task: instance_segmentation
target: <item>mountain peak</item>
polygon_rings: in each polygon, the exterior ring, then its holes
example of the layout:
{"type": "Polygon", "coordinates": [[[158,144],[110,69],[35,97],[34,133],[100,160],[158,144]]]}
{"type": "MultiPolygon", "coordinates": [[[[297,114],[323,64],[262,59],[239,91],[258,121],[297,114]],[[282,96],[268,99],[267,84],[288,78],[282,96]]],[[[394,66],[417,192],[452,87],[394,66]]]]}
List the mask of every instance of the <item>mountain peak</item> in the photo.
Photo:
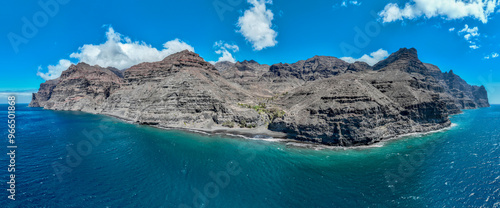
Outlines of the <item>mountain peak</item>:
{"type": "Polygon", "coordinates": [[[238,63],[247,64],[257,64],[259,63],[254,60],[245,60],[243,61],[238,63]]]}
{"type": "Polygon", "coordinates": [[[408,54],[413,55],[418,57],[417,50],[414,48],[401,48],[396,52],[392,54],[408,54]]]}
{"type": "Polygon", "coordinates": [[[184,50],[170,55],[163,59],[163,61],[175,60],[182,59],[190,58],[195,59],[200,59],[204,60],[196,53],[188,50],[184,50]]]}
{"type": "Polygon", "coordinates": [[[410,73],[415,72],[424,74],[428,71],[424,64],[419,60],[417,50],[414,48],[401,48],[396,52],[392,53],[388,58],[379,62],[373,66],[373,70],[380,70],[384,69],[389,70],[395,69],[398,70],[402,70],[410,73]]]}

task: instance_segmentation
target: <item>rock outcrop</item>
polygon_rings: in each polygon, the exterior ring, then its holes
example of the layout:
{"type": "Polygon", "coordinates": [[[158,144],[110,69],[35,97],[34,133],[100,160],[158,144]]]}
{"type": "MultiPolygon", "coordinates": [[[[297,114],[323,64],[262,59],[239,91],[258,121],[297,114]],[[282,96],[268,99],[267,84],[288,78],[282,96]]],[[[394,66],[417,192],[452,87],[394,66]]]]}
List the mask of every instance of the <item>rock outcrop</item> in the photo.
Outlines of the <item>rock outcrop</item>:
{"type": "Polygon", "coordinates": [[[39,92],[33,95],[33,100],[30,104],[31,107],[43,107],[47,109],[60,110],[68,110],[94,112],[112,94],[121,87],[123,80],[114,69],[103,68],[98,66],[91,66],[85,63],[80,63],[77,65],[72,65],[65,71],[61,75],[58,79],[49,81],[41,85],[39,92]]]}
{"type": "Polygon", "coordinates": [[[230,81],[236,83],[240,85],[244,88],[248,90],[258,94],[262,96],[272,96],[273,92],[267,87],[262,87],[261,84],[267,84],[259,82],[263,74],[269,71],[270,65],[260,64],[255,61],[251,60],[252,61],[246,61],[233,63],[229,62],[222,62],[216,63],[215,67],[219,70],[221,76],[230,81]]]}
{"type": "Polygon", "coordinates": [[[416,49],[403,48],[372,67],[363,62],[348,63],[334,57],[318,56],[291,64],[275,64],[270,66],[253,61],[233,62],[219,62],[214,66],[193,52],[183,51],[172,55],[159,62],[137,64],[124,71],[113,68],[104,68],[83,63],[69,67],[58,79],[41,84],[38,92],[34,94],[30,106],[56,110],[73,110],[113,116],[143,124],[156,126],[193,129],[238,131],[243,129],[256,128],[286,133],[290,139],[333,145],[348,146],[370,144],[403,134],[441,129],[450,125],[449,115],[459,113],[461,109],[469,109],[489,106],[485,87],[471,86],[451,71],[443,73],[437,66],[420,62],[416,49]]]}

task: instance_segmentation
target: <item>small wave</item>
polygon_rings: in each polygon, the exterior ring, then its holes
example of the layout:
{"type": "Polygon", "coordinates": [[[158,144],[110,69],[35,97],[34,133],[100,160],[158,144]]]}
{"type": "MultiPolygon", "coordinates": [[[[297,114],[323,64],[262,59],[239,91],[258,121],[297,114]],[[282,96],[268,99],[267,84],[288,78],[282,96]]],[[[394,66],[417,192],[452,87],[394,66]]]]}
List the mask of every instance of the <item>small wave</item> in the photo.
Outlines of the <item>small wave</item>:
{"type": "Polygon", "coordinates": [[[417,132],[405,134],[394,137],[396,138],[408,137],[417,136],[423,136],[436,133],[447,131],[459,125],[453,123],[448,127],[443,128],[441,129],[425,132],[417,132]]]}
{"type": "MultiPolygon", "coordinates": [[[[302,142],[291,139],[279,138],[274,138],[269,136],[263,135],[256,135],[252,137],[245,136],[240,134],[233,134],[226,132],[207,132],[202,130],[185,128],[180,128],[160,126],[152,126],[154,127],[167,130],[171,130],[176,129],[210,136],[215,135],[224,135],[232,137],[236,137],[245,139],[272,142],[282,142],[286,144],[286,145],[304,148],[308,148],[316,150],[323,150],[327,149],[336,150],[361,149],[365,149],[376,148],[384,147],[387,143],[389,141],[406,137],[414,137],[427,135],[445,131],[449,130],[457,126],[457,123],[453,123],[448,127],[436,130],[426,132],[422,132],[410,133],[386,138],[382,140],[372,144],[359,146],[346,147],[340,146],[331,146],[322,144],[302,142]]],[[[107,115],[129,123],[134,123],[129,120],[111,115],[107,115]]]]}
{"type": "Polygon", "coordinates": [[[213,135],[211,134],[203,131],[191,129],[187,129],[188,131],[200,134],[209,135],[213,135]]]}
{"type": "Polygon", "coordinates": [[[332,146],[321,144],[311,143],[301,142],[290,140],[285,140],[283,141],[287,141],[286,144],[288,146],[311,149],[316,150],[341,150],[360,149],[366,149],[382,147],[384,146],[383,142],[381,142],[374,144],[362,146],[345,147],[343,146],[332,146]]]}
{"type": "Polygon", "coordinates": [[[252,139],[250,138],[242,135],[227,133],[219,133],[219,134],[228,136],[233,137],[237,137],[245,139],[252,139]]]}

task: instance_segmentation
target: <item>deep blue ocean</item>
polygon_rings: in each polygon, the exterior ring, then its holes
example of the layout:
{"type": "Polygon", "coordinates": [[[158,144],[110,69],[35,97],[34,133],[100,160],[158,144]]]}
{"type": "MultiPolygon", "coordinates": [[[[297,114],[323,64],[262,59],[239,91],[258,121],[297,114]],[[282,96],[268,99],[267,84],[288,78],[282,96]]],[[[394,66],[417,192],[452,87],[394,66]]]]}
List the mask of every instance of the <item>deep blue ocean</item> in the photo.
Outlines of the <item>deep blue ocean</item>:
{"type": "Polygon", "coordinates": [[[50,111],[19,104],[16,114],[17,131],[16,170],[16,201],[9,200],[7,167],[9,163],[7,152],[7,105],[0,105],[0,115],[5,123],[0,125],[2,139],[0,145],[0,187],[1,207],[172,207],[178,208],[201,207],[235,208],[240,207],[272,208],[359,207],[500,207],[500,106],[467,111],[452,117],[453,127],[445,131],[422,135],[414,135],[384,142],[370,147],[345,149],[304,148],[285,142],[233,137],[222,135],[208,135],[171,130],[164,130],[128,123],[109,117],[78,112],[50,111]]]}

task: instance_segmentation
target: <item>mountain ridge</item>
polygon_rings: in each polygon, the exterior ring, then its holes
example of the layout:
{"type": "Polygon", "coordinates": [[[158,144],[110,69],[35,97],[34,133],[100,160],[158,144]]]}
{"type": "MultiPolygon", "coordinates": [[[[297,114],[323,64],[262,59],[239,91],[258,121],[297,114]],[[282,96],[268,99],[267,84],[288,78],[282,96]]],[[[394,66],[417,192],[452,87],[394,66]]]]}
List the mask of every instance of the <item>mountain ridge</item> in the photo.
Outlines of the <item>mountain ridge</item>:
{"type": "Polygon", "coordinates": [[[39,92],[35,93],[29,107],[42,107],[46,109],[82,111],[113,116],[143,124],[173,128],[234,131],[258,132],[271,133],[275,132],[284,133],[290,138],[302,141],[342,146],[367,145],[407,133],[424,132],[445,128],[451,125],[448,115],[459,113],[461,109],[471,109],[489,106],[486,89],[482,86],[471,86],[451,71],[443,73],[437,66],[420,62],[416,48],[403,48],[371,67],[363,62],[348,63],[335,57],[318,56],[292,63],[265,65],[252,60],[233,63],[221,62],[212,65],[194,52],[184,51],[173,54],[158,62],[141,63],[122,71],[112,68],[104,68],[83,63],[71,66],[56,80],[50,80],[40,85],[39,92]]]}

